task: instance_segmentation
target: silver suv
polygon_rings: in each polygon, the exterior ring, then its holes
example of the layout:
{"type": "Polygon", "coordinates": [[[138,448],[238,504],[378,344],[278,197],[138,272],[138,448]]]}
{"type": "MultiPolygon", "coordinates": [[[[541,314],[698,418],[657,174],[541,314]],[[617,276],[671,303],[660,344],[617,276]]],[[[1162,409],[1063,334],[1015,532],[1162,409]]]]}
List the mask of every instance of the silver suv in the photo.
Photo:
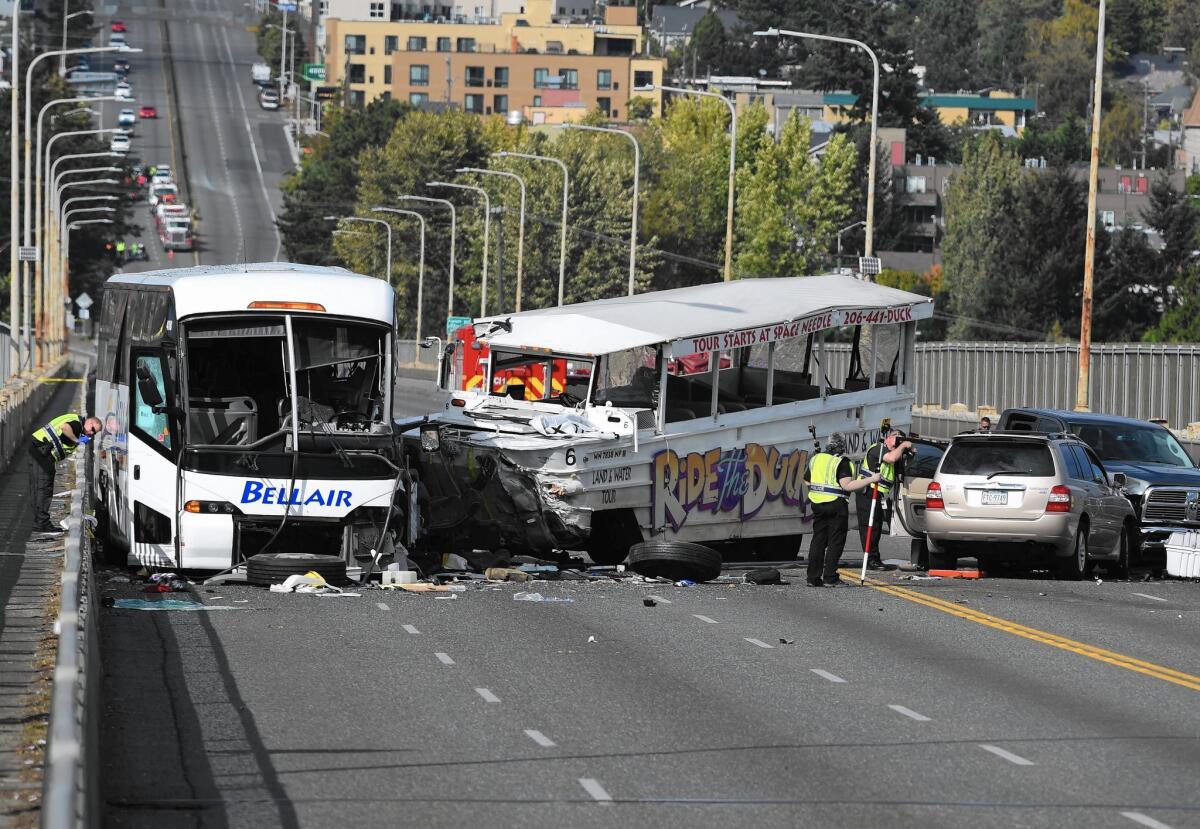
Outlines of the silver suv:
{"type": "Polygon", "coordinates": [[[926,493],[925,522],[931,567],[954,568],[960,555],[975,557],[984,569],[1002,564],[1037,564],[1049,558],[1066,578],[1080,579],[1089,574],[1093,561],[1104,560],[1122,574],[1127,573],[1136,524],[1134,509],[1122,491],[1126,477],[1119,473],[1110,478],[1092,449],[1072,434],[1048,434],[998,432],[961,434],[951,442],[926,493]]]}

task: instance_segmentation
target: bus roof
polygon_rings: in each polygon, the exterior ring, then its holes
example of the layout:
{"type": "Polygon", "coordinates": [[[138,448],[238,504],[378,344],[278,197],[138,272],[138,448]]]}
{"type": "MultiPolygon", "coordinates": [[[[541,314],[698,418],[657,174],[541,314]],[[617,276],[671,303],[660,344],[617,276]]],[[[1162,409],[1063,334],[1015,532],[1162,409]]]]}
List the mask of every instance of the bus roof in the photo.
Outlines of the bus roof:
{"type": "Polygon", "coordinates": [[[934,307],[930,298],[839,274],[804,277],[753,278],[660,291],[492,317],[478,321],[504,324],[482,336],[492,347],[543,350],[566,354],[591,355],[669,343],[673,357],[789,338],[844,325],[905,322],[930,317],[934,307]]]}
{"type": "Polygon", "coordinates": [[[394,292],[389,284],[377,278],[360,275],[341,268],[275,262],[207,266],[118,274],[111,277],[109,283],[169,288],[175,297],[175,316],[180,320],[193,315],[244,311],[255,301],[318,303],[331,315],[368,319],[393,324],[394,292]]]}

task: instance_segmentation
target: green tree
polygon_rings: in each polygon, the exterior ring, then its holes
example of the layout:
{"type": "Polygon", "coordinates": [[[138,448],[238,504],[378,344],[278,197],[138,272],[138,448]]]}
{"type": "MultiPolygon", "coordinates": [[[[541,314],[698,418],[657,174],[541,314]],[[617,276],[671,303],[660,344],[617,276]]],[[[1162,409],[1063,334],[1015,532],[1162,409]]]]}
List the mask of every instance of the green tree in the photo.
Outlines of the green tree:
{"type": "Polygon", "coordinates": [[[1102,162],[1107,165],[1132,166],[1142,146],[1142,136],[1143,114],[1140,106],[1135,106],[1124,93],[1117,95],[1115,100],[1103,115],[1100,134],[1102,162]]]}
{"type": "Polygon", "coordinates": [[[1143,52],[1157,52],[1163,44],[1162,40],[1166,24],[1167,0],[1112,0],[1106,10],[1106,30],[1121,50],[1128,54],[1143,52]]]}
{"type": "Polygon", "coordinates": [[[1167,7],[1164,40],[1164,45],[1182,47],[1188,50],[1191,65],[1194,73],[1200,65],[1200,5],[1193,0],[1167,0],[1167,7]]]}
{"type": "Polygon", "coordinates": [[[1028,66],[1038,82],[1038,106],[1055,125],[1070,116],[1086,117],[1094,72],[1094,61],[1098,11],[1084,0],[1066,0],[1062,15],[1051,20],[1030,24],[1031,40],[1026,57],[1028,66]]]}
{"type": "Polygon", "coordinates": [[[1014,91],[1032,74],[1027,65],[1032,37],[1031,24],[1052,19],[1061,11],[1062,0],[978,0],[977,25],[978,72],[976,86],[991,86],[1014,91]]]}
{"type": "Polygon", "coordinates": [[[637,122],[643,122],[652,118],[654,114],[654,104],[651,99],[643,96],[635,96],[629,99],[627,106],[627,114],[630,121],[637,122]]]}
{"type": "Polygon", "coordinates": [[[819,163],[809,154],[810,128],[808,120],[794,113],[783,126],[779,142],[767,142],[761,146],[752,166],[738,171],[738,237],[736,265],[740,276],[797,276],[813,272],[821,263],[837,232],[851,212],[850,200],[853,193],[853,172],[856,161],[853,147],[844,135],[833,135],[819,163]]]}
{"type": "Polygon", "coordinates": [[[723,61],[727,45],[727,39],[724,26],[720,17],[711,10],[696,23],[683,55],[685,73],[695,76],[706,76],[723,73],[723,61]]]}
{"type": "Polygon", "coordinates": [[[1157,269],[1156,255],[1142,230],[1127,227],[1116,229],[1110,233],[1100,230],[1097,243],[1102,245],[1094,288],[1093,319],[1093,338],[1101,342],[1127,342],[1138,341],[1159,322],[1161,315],[1159,294],[1147,290],[1146,277],[1157,269]]]}
{"type": "Polygon", "coordinates": [[[1004,231],[1014,207],[1021,168],[1014,154],[1006,150],[994,133],[986,133],[964,149],[963,167],[952,179],[946,194],[946,230],[943,244],[944,294],[948,313],[958,318],[950,326],[950,336],[956,340],[988,335],[981,323],[994,318],[997,308],[1004,304],[1005,284],[1012,275],[1007,268],[1007,235],[1004,231]]]}
{"type": "MultiPolygon", "coordinates": [[[[256,31],[256,44],[257,50],[263,61],[271,67],[273,76],[278,74],[282,55],[283,37],[282,29],[283,21],[282,13],[272,10],[262,17],[256,31]]],[[[296,28],[296,15],[288,15],[288,50],[286,71],[290,71],[293,63],[298,74],[308,57],[307,45],[302,30],[296,28]],[[292,53],[293,47],[295,51],[294,60],[292,53]]]]}
{"type": "Polygon", "coordinates": [[[979,36],[977,25],[979,3],[975,0],[925,0],[917,5],[917,23],[913,42],[917,63],[926,66],[925,83],[932,89],[951,92],[972,87],[978,74],[976,60],[979,36]]]}
{"type": "Polygon", "coordinates": [[[1200,340],[1200,267],[1193,266],[1176,281],[1173,301],[1156,325],[1144,335],[1145,340],[1155,342],[1175,342],[1194,343],[1200,340]]]}
{"type": "Polygon", "coordinates": [[[301,166],[282,182],[283,208],[277,221],[288,257],[291,261],[315,264],[332,264],[336,261],[331,242],[334,225],[323,218],[327,215],[350,215],[354,209],[359,181],[358,156],[367,148],[384,144],[396,125],[411,109],[407,104],[376,100],[363,109],[333,109],[326,115],[325,126],[329,138],[319,137],[310,144],[310,152],[302,156],[301,166]]]}
{"type": "Polygon", "coordinates": [[[1200,208],[1195,207],[1193,199],[1176,189],[1165,174],[1154,180],[1151,184],[1147,206],[1142,213],[1145,222],[1159,233],[1163,241],[1163,247],[1159,255],[1159,267],[1156,275],[1146,275],[1154,281],[1154,287],[1165,300],[1169,287],[1186,278],[1197,263],[1196,251],[1200,246],[1200,208]]]}

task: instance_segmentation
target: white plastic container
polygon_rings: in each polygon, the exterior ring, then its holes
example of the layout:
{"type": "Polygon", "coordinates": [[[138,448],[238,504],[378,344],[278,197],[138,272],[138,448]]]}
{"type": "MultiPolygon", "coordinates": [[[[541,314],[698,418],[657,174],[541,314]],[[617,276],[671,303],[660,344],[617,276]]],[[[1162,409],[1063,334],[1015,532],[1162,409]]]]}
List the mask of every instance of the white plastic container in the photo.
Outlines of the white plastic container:
{"type": "Polygon", "coordinates": [[[1175,532],[1170,535],[1165,545],[1166,551],[1166,574],[1182,578],[1200,578],[1200,532],[1190,531],[1188,532],[1175,532]]]}

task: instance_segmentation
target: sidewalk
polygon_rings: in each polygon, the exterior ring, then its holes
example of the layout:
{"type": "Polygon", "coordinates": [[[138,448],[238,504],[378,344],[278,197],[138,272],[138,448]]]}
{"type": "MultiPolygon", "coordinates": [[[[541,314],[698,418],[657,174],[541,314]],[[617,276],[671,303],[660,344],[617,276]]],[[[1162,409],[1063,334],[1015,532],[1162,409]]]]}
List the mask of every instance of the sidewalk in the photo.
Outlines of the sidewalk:
{"type": "MultiPolygon", "coordinates": [[[[20,450],[0,479],[0,827],[37,826],[39,821],[45,732],[48,715],[55,639],[53,630],[65,536],[45,542],[30,541],[32,517],[24,451],[20,450]]],[[[66,492],[75,482],[73,463],[59,465],[51,514],[55,523],[65,518],[70,507],[66,492]]],[[[60,383],[43,413],[47,418],[75,408],[79,383],[60,383]]]]}

